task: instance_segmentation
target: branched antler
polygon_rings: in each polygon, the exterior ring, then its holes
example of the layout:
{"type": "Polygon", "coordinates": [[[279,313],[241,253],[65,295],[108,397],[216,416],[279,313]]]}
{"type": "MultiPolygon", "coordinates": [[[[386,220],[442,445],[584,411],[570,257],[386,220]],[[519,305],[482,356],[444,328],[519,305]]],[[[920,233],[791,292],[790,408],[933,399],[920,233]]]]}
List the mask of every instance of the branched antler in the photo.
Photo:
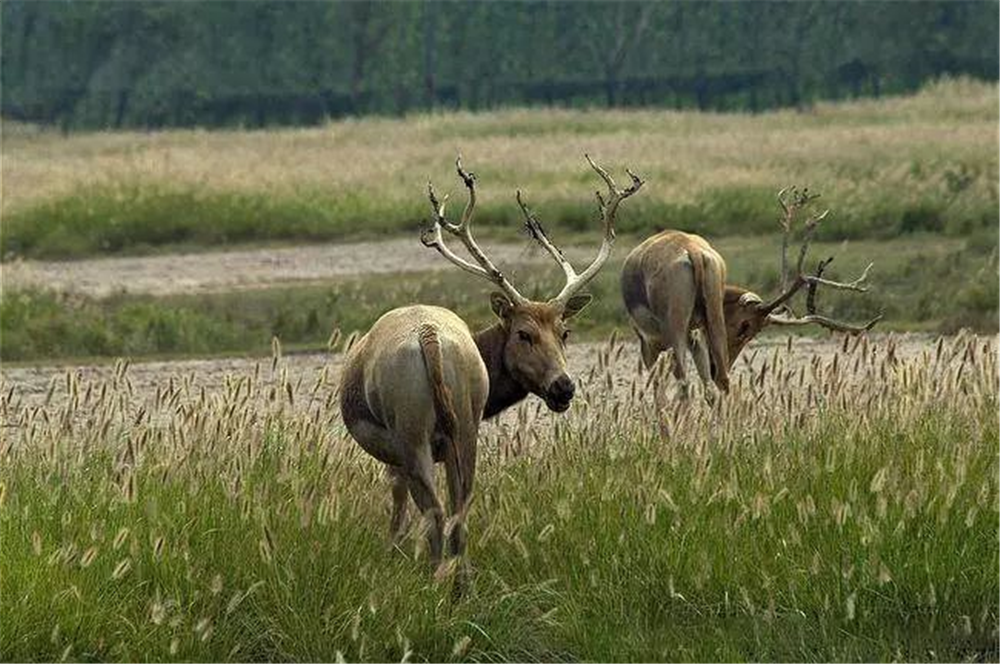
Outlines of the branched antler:
{"type": "MultiPolygon", "coordinates": [[[[781,278],[781,287],[783,291],[788,285],[788,261],[787,252],[793,230],[794,218],[797,212],[805,208],[814,200],[820,197],[820,194],[810,193],[807,187],[801,190],[794,187],[785,187],[777,194],[777,200],[783,212],[782,218],[778,221],[783,230],[782,245],[781,278]]],[[[815,217],[810,218],[806,223],[807,233],[805,242],[800,253],[800,267],[799,272],[801,272],[801,262],[803,258],[813,231],[820,221],[828,215],[829,209],[815,217]]]]}
{"type": "Polygon", "coordinates": [[[809,192],[808,187],[801,190],[793,187],[781,189],[777,198],[783,213],[780,222],[783,232],[781,263],[782,269],[781,286],[782,292],[773,299],[760,305],[761,312],[768,316],[769,321],[781,325],[798,325],[816,323],[833,330],[855,334],[869,330],[881,319],[881,315],[862,325],[853,325],[816,314],[816,299],[818,286],[826,286],[834,289],[864,292],[868,290],[866,281],[873,264],[869,264],[858,278],[848,283],[826,279],[822,275],[832,258],[820,262],[815,273],[811,275],[802,272],[810,243],[819,225],[829,215],[829,210],[808,217],[803,224],[803,237],[795,267],[794,275],[789,276],[788,250],[797,214],[809,206],[820,195],[809,192]],[[800,318],[773,313],[807,285],[808,289],[806,306],[808,315],[800,318]]]}
{"type": "Polygon", "coordinates": [[[537,218],[524,201],[520,191],[517,192],[517,201],[525,217],[525,224],[529,233],[552,257],[562,269],[566,278],[566,285],[550,302],[565,305],[573,295],[577,293],[593,279],[609,257],[615,238],[615,225],[617,208],[622,201],[636,193],[644,184],[643,180],[630,170],[625,169],[631,179],[631,185],[624,189],[619,189],[611,176],[588,156],[584,155],[590,165],[604,181],[608,189],[607,199],[600,191],[596,192],[603,229],[603,240],[596,257],[584,271],[578,274],[562,252],[551,242],[537,218]]]}
{"type": "Polygon", "coordinates": [[[475,175],[463,170],[460,154],[456,160],[456,170],[469,193],[469,198],[459,223],[455,225],[446,219],[445,212],[447,196],[439,201],[430,182],[428,184],[428,195],[434,215],[433,224],[422,232],[421,241],[424,245],[435,249],[451,262],[467,272],[487,279],[497,285],[514,303],[525,303],[529,301],[517,291],[513,285],[489,259],[476,242],[471,233],[470,225],[476,203],[475,175]],[[445,243],[442,229],[459,238],[470,255],[479,265],[474,265],[454,253],[445,243]]]}

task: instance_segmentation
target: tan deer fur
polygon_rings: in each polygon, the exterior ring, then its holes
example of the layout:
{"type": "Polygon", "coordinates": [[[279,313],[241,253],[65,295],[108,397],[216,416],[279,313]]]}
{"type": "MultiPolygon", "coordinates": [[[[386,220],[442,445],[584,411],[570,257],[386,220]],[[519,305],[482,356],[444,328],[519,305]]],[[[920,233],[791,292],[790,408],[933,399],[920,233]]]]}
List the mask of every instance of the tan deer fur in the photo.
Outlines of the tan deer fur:
{"type": "Polygon", "coordinates": [[[623,299],[640,342],[643,364],[651,369],[662,351],[674,350],[673,371],[686,395],[688,387],[685,359],[688,354],[693,355],[698,373],[707,385],[712,379],[723,392],[729,388],[728,373],[731,356],[735,356],[730,347],[725,310],[732,308],[731,302],[727,305],[725,295],[726,265],[721,256],[701,237],[677,231],[664,231],[644,241],[627,256],[622,269],[621,285],[623,299]]]}
{"type": "MultiPolygon", "coordinates": [[[[444,514],[434,488],[434,463],[445,462],[452,514],[464,515],[471,492],[475,468],[478,428],[490,389],[486,367],[467,325],[455,313],[440,307],[418,305],[395,309],[382,316],[347,353],[341,387],[341,410],[346,427],[364,450],[387,465],[393,481],[392,537],[397,540],[403,531],[408,493],[431,522],[429,537],[431,559],[441,560],[444,514]]],[[[451,549],[457,556],[464,548],[464,523],[459,523],[452,529],[451,549]]]]}
{"type": "Polygon", "coordinates": [[[708,401],[714,401],[713,384],[724,393],[729,390],[729,371],[744,347],[766,326],[818,324],[831,330],[856,334],[869,330],[880,320],[879,316],[862,325],[852,325],[814,313],[816,292],[819,286],[862,292],[868,289],[865,283],[871,265],[854,281],[846,283],[823,279],[822,272],[832,259],[821,262],[814,276],[803,274],[802,267],[813,232],[829,211],[809,217],[803,225],[804,237],[793,276],[789,273],[788,246],[796,215],[819,196],[804,190],[786,188],[777,195],[783,214],[781,222],[784,233],[782,248],[782,294],[767,302],[748,289],[726,284],[726,264],[722,257],[700,236],[675,230],[665,230],[645,240],[628,255],[622,267],[621,286],[624,303],[640,341],[643,364],[651,369],[660,354],[668,349],[673,351],[673,374],[680,381],[682,397],[687,397],[690,389],[685,368],[686,355],[692,354],[708,401]],[[802,317],[776,312],[780,309],[789,311],[785,303],[803,288],[808,288],[807,315],[802,317]]]}
{"type": "Polygon", "coordinates": [[[633,186],[620,192],[606,172],[589,162],[609,186],[609,198],[600,200],[604,238],[596,259],[579,275],[546,236],[535,218],[528,220],[531,233],[559,263],[566,275],[566,286],[547,302],[535,302],[523,297],[480,248],[471,234],[470,223],[476,200],[475,177],[463,170],[459,159],[456,168],[470,195],[460,223],[448,222],[443,204],[428,187],[435,223],[423,233],[422,242],[465,271],[493,282],[503,291],[492,293],[490,305],[498,321],[475,335],[455,313],[439,307],[416,305],[393,310],[381,317],[347,354],[341,388],[341,410],[346,427],[364,450],[385,464],[392,481],[393,505],[390,530],[395,541],[404,533],[408,494],[430,522],[428,537],[431,560],[440,563],[446,530],[444,512],[434,490],[434,463],[444,461],[451,507],[450,554],[463,555],[466,538],[465,519],[472,493],[479,423],[483,417],[493,417],[533,393],[557,413],[568,409],[576,387],[567,370],[564,347],[568,336],[567,321],[588,305],[592,296],[579,292],[595,275],[609,256],[614,237],[615,211],[620,201],[636,192],[643,182],[633,175],[633,186]],[[445,244],[444,231],[458,238],[475,264],[457,255],[445,244]]]}

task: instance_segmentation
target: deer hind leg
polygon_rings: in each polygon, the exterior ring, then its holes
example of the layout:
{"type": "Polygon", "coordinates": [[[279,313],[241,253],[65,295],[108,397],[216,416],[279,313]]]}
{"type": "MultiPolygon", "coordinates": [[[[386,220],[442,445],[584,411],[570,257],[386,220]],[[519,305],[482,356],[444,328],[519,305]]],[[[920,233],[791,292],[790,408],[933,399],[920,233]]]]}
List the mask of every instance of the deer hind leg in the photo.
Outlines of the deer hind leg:
{"type": "Polygon", "coordinates": [[[430,440],[424,440],[419,443],[408,456],[405,472],[410,493],[422,514],[428,519],[428,531],[427,535],[431,562],[436,566],[441,562],[444,525],[444,513],[434,487],[434,464],[430,440]]]}
{"type": "MultiPolygon", "coordinates": [[[[463,595],[470,581],[472,571],[465,557],[468,538],[467,519],[471,504],[476,466],[477,444],[480,416],[485,403],[481,403],[464,410],[460,415],[454,441],[446,441],[450,448],[445,451],[446,476],[449,495],[450,516],[446,528],[450,553],[453,557],[456,564],[452,595],[454,600],[463,595]]],[[[484,385],[484,395],[488,388],[484,385]]]]}
{"type": "Polygon", "coordinates": [[[689,346],[688,336],[686,332],[676,333],[671,329],[667,335],[667,346],[673,350],[672,365],[672,372],[679,385],[679,395],[681,399],[686,400],[689,398],[691,389],[688,379],[686,365],[688,355],[692,352],[689,346]]]}
{"type": "Polygon", "coordinates": [[[640,350],[643,363],[647,370],[652,370],[663,349],[656,341],[646,338],[640,331],[635,330],[640,342],[640,350]]]}
{"type": "Polygon", "coordinates": [[[390,480],[393,503],[390,525],[390,536],[392,544],[396,545],[400,544],[405,535],[408,518],[407,510],[409,497],[409,487],[406,473],[399,467],[387,465],[386,470],[390,480]]]}
{"type": "Polygon", "coordinates": [[[478,418],[471,417],[464,421],[469,424],[460,424],[455,441],[448,443],[454,446],[447,454],[452,454],[454,450],[458,450],[458,464],[451,459],[446,459],[446,473],[449,495],[450,510],[452,520],[449,541],[450,553],[455,556],[462,556],[466,552],[467,534],[466,520],[472,495],[476,463],[478,428],[478,418]]]}
{"type": "Polygon", "coordinates": [[[694,329],[689,335],[689,343],[696,368],[703,385],[704,393],[704,397],[709,404],[714,404],[716,397],[715,387],[711,375],[711,367],[708,347],[703,333],[694,329]]]}
{"type": "Polygon", "coordinates": [[[647,288],[650,300],[652,313],[658,325],[660,344],[664,350],[669,349],[673,350],[672,373],[679,383],[680,397],[685,400],[689,395],[690,389],[688,382],[686,367],[687,357],[690,353],[688,333],[694,311],[696,299],[692,273],[685,271],[690,284],[674,279],[657,278],[651,281],[647,288]]]}
{"type": "MultiPolygon", "coordinates": [[[[643,365],[647,371],[660,371],[658,361],[664,349],[659,337],[660,324],[651,311],[645,307],[637,307],[629,312],[633,320],[632,326],[640,345],[640,354],[643,365]]],[[[661,412],[665,407],[662,383],[657,376],[653,383],[653,392],[654,402],[657,412],[661,412]]]]}

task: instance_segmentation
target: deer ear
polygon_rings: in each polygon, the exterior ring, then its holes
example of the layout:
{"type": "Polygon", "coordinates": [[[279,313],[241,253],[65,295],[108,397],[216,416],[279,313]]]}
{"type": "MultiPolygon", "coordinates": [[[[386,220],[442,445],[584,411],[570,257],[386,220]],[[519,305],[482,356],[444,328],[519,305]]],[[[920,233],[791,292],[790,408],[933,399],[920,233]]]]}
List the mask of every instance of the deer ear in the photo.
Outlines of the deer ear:
{"type": "Polygon", "coordinates": [[[505,322],[509,321],[513,311],[513,305],[508,296],[500,292],[493,292],[490,297],[491,309],[498,318],[505,322]]]}
{"type": "Polygon", "coordinates": [[[565,306],[562,316],[563,320],[572,318],[589,305],[593,298],[590,294],[583,293],[575,295],[570,298],[565,306]]]}

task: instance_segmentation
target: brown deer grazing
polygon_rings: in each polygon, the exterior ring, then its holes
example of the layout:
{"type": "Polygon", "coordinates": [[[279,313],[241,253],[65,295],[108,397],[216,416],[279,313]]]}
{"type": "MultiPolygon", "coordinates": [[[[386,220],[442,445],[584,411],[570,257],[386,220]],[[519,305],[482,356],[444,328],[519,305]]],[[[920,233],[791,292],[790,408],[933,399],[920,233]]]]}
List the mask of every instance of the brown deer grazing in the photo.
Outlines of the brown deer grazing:
{"type": "Polygon", "coordinates": [[[427,185],[434,221],[420,239],[464,271],[493,282],[501,291],[491,294],[491,306],[499,321],[474,335],[463,320],[449,309],[418,305],[388,311],[348,352],[341,383],[341,411],[347,429],[365,451],[386,464],[392,483],[391,535],[396,542],[404,532],[408,493],[431,524],[428,536],[431,562],[440,563],[445,532],[444,514],[434,488],[434,468],[437,461],[445,464],[451,512],[450,552],[457,557],[465,551],[466,533],[464,518],[469,505],[476,462],[478,429],[482,417],[491,418],[531,394],[539,396],[556,413],[568,409],[576,385],[567,372],[564,348],[568,335],[566,321],[582,311],[592,297],[579,292],[592,280],[609,256],[615,236],[615,215],[620,202],[637,192],[643,183],[631,172],[632,185],[620,191],[610,176],[587,156],[589,163],[609,187],[607,200],[598,195],[604,240],[594,261],[579,275],[551,242],[517,193],[530,233],[563,268],[567,282],[559,294],[544,303],[523,297],[480,248],[472,236],[470,225],[476,203],[475,176],[464,170],[459,157],[456,169],[468,192],[468,202],[458,224],[445,219],[445,199],[439,202],[431,185],[427,185]],[[445,243],[443,230],[459,239],[475,264],[455,254],[445,243]]]}
{"type": "Polygon", "coordinates": [[[808,217],[804,223],[804,235],[793,275],[788,274],[788,246],[795,217],[819,195],[786,187],[777,196],[783,212],[781,223],[783,229],[781,293],[769,301],[744,288],[726,284],[726,263],[701,236],[668,229],[646,240],[628,255],[622,268],[621,285],[624,303],[640,341],[642,360],[651,369],[662,351],[673,349],[673,374],[681,382],[681,398],[687,398],[689,390],[685,367],[686,354],[693,355],[698,373],[705,387],[705,397],[710,402],[714,401],[712,382],[724,393],[729,389],[729,370],[744,346],[768,325],[801,325],[815,323],[835,331],[857,334],[871,329],[882,317],[877,317],[862,325],[851,325],[815,313],[816,289],[820,286],[862,292],[867,290],[866,279],[872,264],[853,282],[843,283],[822,278],[822,272],[833,258],[821,262],[814,275],[803,274],[803,266],[812,235],[830,210],[808,217]],[[796,317],[785,304],[804,287],[808,287],[807,316],[796,317]]]}

